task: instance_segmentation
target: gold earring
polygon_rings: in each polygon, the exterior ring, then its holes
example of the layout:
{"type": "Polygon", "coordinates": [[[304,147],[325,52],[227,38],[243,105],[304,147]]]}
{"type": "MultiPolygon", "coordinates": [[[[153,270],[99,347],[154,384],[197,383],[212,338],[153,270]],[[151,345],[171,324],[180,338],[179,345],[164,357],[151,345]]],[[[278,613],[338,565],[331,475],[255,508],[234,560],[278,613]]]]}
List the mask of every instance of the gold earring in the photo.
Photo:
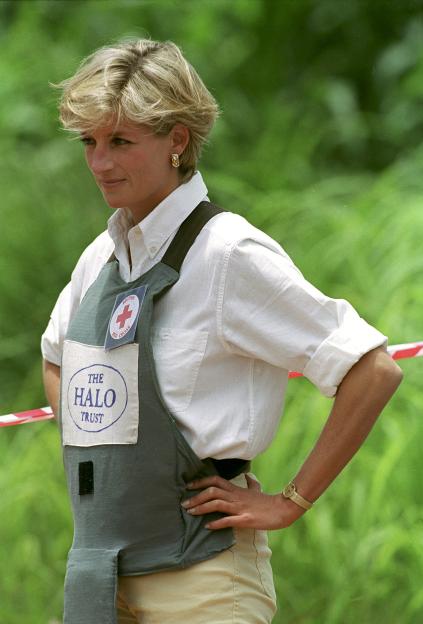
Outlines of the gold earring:
{"type": "Polygon", "coordinates": [[[173,153],[172,155],[171,153],[171,163],[173,167],[178,168],[180,165],[179,155],[177,153],[173,153]]]}

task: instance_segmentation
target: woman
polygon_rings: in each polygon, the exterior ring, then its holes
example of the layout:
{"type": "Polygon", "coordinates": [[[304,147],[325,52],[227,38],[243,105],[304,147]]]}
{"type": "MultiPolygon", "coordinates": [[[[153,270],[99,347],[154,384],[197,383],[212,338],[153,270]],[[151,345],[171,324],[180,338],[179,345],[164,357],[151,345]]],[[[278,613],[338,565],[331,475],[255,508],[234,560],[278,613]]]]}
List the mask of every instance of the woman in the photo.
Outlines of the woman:
{"type": "Polygon", "coordinates": [[[307,511],[359,448],[401,379],[401,372],[385,351],[386,338],[360,318],[347,302],[326,297],[306,281],[279,245],[240,217],[208,203],[206,188],[197,167],[199,154],[217,116],[218,105],[175,44],[138,40],[100,49],[82,63],[75,75],[62,83],[61,118],[64,127],[79,134],[85,146],[86,161],[108,205],[115,210],[105,231],[85,250],[54,309],[42,342],[46,394],[60,420],[65,464],[75,520],[75,533],[65,580],[65,623],[107,623],[270,623],[276,608],[265,530],[288,527],[307,511]],[[336,397],[324,430],[292,482],[279,494],[266,495],[248,471],[248,462],[270,444],[278,423],[289,370],[302,371],[325,395],[336,397]],[[61,408],[57,407],[61,383],[61,408]]]}

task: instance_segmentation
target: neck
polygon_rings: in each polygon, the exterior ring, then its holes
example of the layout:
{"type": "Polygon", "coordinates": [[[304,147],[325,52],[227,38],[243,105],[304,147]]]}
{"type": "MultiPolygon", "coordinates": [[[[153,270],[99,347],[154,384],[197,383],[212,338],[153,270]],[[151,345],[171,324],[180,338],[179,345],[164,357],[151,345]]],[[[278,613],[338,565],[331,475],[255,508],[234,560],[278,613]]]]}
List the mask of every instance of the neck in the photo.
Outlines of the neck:
{"type": "Polygon", "coordinates": [[[126,206],[131,212],[134,224],[138,224],[149,214],[168,196],[177,188],[180,186],[181,182],[178,174],[175,170],[175,177],[170,180],[169,184],[159,190],[141,202],[126,206]]]}

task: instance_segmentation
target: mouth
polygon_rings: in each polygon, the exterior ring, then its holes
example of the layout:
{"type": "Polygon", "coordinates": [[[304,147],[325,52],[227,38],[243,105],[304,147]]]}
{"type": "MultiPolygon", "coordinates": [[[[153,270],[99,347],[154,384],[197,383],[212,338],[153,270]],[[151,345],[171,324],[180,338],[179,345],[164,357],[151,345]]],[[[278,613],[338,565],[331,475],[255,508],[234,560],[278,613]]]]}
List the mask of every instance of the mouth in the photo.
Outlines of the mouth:
{"type": "Polygon", "coordinates": [[[112,179],[110,180],[99,180],[97,181],[99,185],[103,188],[107,189],[111,189],[116,187],[122,183],[125,182],[125,179],[112,179]]]}

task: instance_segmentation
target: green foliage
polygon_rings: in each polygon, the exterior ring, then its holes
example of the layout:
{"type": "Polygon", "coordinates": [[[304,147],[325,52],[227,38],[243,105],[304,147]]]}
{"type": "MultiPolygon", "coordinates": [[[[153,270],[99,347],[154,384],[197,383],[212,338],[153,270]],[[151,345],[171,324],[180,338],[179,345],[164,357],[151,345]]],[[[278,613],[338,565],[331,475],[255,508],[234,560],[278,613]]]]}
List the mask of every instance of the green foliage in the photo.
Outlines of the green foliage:
{"type": "MultiPolygon", "coordinates": [[[[203,157],[202,170],[214,200],[243,215],[283,244],[310,281],[332,296],[349,299],[366,319],[390,336],[390,343],[421,340],[423,293],[419,281],[423,262],[420,251],[423,151],[419,144],[423,122],[423,25],[420,0],[362,2],[358,0],[96,0],[0,0],[0,112],[2,159],[0,170],[1,203],[0,212],[0,414],[45,404],[40,379],[39,339],[55,301],[83,248],[104,228],[108,213],[84,166],[80,145],[67,139],[58,126],[54,91],[48,86],[70,75],[84,55],[101,45],[130,34],[177,41],[219,101],[223,112],[203,157]]],[[[423,568],[421,465],[422,415],[420,360],[404,362],[405,380],[359,454],[313,510],[291,528],[271,535],[280,608],[275,624],[351,624],[355,623],[417,624],[423,620],[423,594],[420,581],[423,568]]],[[[72,532],[56,427],[49,423],[0,430],[0,557],[4,571],[0,579],[0,624],[43,624],[60,617],[65,560],[72,532]]],[[[285,418],[272,447],[254,464],[266,490],[276,492],[294,474],[316,438],[331,404],[304,380],[292,380],[289,385],[285,418]]]]}

